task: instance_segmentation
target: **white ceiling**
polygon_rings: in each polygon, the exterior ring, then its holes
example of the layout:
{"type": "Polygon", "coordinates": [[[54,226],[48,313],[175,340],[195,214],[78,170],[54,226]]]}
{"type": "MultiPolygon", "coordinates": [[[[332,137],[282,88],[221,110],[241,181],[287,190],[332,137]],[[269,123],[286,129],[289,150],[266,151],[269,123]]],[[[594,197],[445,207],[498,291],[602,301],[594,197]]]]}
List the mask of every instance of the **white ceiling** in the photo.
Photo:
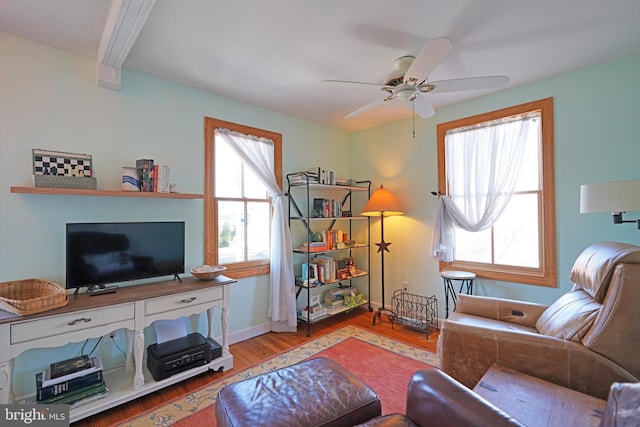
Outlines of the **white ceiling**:
{"type": "MultiPolygon", "coordinates": [[[[508,75],[511,87],[640,52],[640,0],[364,0],[157,0],[123,66],[228,97],[348,131],[358,130],[411,116],[411,110],[399,102],[345,121],[344,115],[385,95],[378,88],[338,87],[320,83],[323,78],[381,83],[393,69],[393,60],[404,55],[416,55],[429,39],[445,35],[453,42],[453,49],[428,77],[430,81],[490,75],[508,75]]],[[[15,35],[80,55],[96,59],[112,0],[0,0],[0,31],[15,35]]],[[[489,93],[483,90],[447,94],[427,94],[430,103],[437,108],[489,93]]]]}

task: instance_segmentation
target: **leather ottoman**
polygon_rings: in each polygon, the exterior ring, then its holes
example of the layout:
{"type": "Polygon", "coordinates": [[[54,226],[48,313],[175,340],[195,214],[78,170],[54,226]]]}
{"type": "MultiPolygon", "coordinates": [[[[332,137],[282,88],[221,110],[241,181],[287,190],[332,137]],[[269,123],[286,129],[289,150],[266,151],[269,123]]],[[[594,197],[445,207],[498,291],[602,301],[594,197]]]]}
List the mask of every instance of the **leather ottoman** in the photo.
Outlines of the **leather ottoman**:
{"type": "Polygon", "coordinates": [[[222,387],[217,397],[215,414],[218,427],[233,426],[257,426],[261,425],[290,427],[297,426],[352,426],[381,415],[381,402],[374,391],[343,367],[329,359],[323,357],[309,360],[222,387]]]}

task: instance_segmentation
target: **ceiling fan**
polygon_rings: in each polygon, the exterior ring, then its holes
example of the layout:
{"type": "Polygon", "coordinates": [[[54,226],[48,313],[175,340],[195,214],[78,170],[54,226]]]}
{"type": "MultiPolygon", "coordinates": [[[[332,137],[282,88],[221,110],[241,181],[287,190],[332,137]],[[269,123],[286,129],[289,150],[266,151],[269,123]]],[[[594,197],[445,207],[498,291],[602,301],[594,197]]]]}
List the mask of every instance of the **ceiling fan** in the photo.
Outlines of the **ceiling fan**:
{"type": "Polygon", "coordinates": [[[385,80],[384,84],[337,80],[322,80],[323,83],[346,85],[370,85],[379,86],[386,94],[383,98],[376,100],[348,114],[344,119],[349,119],[376,108],[389,101],[400,100],[406,103],[422,118],[432,117],[436,112],[423,94],[428,92],[439,93],[458,91],[493,89],[505,86],[510,81],[508,76],[491,76],[463,78],[429,82],[428,77],[431,72],[444,58],[452,47],[451,41],[443,36],[429,40],[416,57],[412,56],[404,56],[394,60],[394,70],[385,80]]]}

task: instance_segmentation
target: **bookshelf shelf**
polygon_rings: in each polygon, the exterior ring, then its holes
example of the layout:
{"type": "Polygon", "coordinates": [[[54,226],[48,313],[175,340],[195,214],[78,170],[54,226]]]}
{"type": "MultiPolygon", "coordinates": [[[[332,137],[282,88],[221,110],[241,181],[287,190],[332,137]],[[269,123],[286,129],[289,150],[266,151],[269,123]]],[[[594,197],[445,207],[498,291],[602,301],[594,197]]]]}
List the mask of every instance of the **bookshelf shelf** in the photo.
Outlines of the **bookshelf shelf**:
{"type": "Polygon", "coordinates": [[[300,172],[287,175],[289,210],[289,223],[293,238],[297,243],[294,250],[294,262],[300,276],[295,282],[299,313],[298,318],[307,323],[307,336],[310,336],[310,325],[368,303],[370,312],[372,308],[368,299],[370,292],[370,279],[368,271],[370,264],[370,252],[361,250],[370,246],[369,217],[352,215],[357,207],[361,208],[367,201],[370,194],[371,181],[349,181],[349,185],[326,184],[315,182],[315,178],[308,173],[300,172]],[[310,307],[312,299],[322,297],[322,293],[345,283],[349,284],[348,289],[354,288],[354,292],[367,295],[363,302],[356,306],[326,306],[327,313],[318,317],[312,317],[308,310],[300,307],[310,307]],[[323,229],[324,240],[330,248],[321,243],[321,250],[306,250],[312,246],[311,235],[316,234],[323,229]],[[350,274],[336,267],[340,261],[344,262],[349,259],[356,262],[358,274],[350,274]],[[353,238],[354,232],[358,233],[358,244],[351,240],[343,246],[340,236],[346,233],[353,238]],[[326,274],[326,280],[322,275],[316,276],[324,282],[315,282],[312,270],[326,274]],[[324,257],[325,266],[317,267],[311,263],[321,263],[320,257],[324,257]],[[334,276],[326,272],[336,268],[334,276]]]}
{"type": "Polygon", "coordinates": [[[124,197],[147,198],[182,199],[204,199],[204,194],[180,193],[139,192],[132,192],[116,190],[95,190],[83,189],[61,188],[27,187],[13,186],[9,188],[11,193],[22,194],[47,195],[63,195],[86,196],[109,197],[124,197]]]}
{"type": "Polygon", "coordinates": [[[299,315],[298,318],[299,319],[309,323],[316,323],[327,319],[338,314],[349,312],[355,308],[363,306],[369,303],[369,300],[364,300],[362,303],[352,307],[342,306],[327,309],[327,314],[317,318],[309,320],[303,315],[299,315]]]}
{"type": "Polygon", "coordinates": [[[340,249],[327,249],[319,251],[309,251],[298,249],[293,249],[293,253],[308,254],[306,253],[313,254],[317,254],[335,252],[341,252],[346,250],[355,249],[366,248],[370,246],[367,244],[355,244],[355,245],[347,247],[340,249]]]}

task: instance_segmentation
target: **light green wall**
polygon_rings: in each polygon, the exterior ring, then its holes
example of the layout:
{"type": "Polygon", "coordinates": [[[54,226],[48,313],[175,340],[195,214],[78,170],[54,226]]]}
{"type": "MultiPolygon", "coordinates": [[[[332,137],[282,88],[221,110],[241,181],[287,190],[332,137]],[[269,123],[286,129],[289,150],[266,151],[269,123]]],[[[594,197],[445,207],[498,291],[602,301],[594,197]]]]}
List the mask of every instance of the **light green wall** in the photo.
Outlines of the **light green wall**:
{"type": "MultiPolygon", "coordinates": [[[[632,225],[613,225],[609,214],[579,214],[579,188],[581,184],[632,179],[638,179],[638,161],[640,157],[640,121],[638,115],[640,56],[635,56],[511,89],[438,110],[434,118],[416,121],[416,139],[411,139],[412,121],[406,120],[351,134],[352,174],[370,176],[375,188],[382,184],[396,195],[406,211],[406,216],[385,219],[385,240],[392,242],[391,253],[385,256],[386,295],[401,287],[401,281],[408,281],[410,292],[426,295],[436,295],[440,303],[440,316],[444,316],[442,282],[438,270],[438,262],[429,255],[437,202],[430,192],[437,189],[436,131],[437,124],[547,97],[554,97],[556,214],[558,262],[558,288],[546,288],[529,285],[479,280],[478,294],[519,299],[548,304],[570,288],[569,274],[576,256],[591,243],[609,240],[640,244],[640,232],[632,225]]],[[[379,238],[379,226],[377,222],[372,225],[373,241],[379,238]]],[[[380,299],[379,285],[373,285],[373,301],[380,299]]],[[[380,279],[375,272],[371,283],[379,283],[380,279]]],[[[380,262],[374,253],[373,264],[380,262]]],[[[639,214],[630,212],[629,217],[634,218],[639,214]]]]}
{"type": "MultiPolygon", "coordinates": [[[[207,116],[282,133],[284,174],[318,164],[330,165],[343,176],[350,175],[346,133],[255,106],[235,101],[130,70],[123,69],[121,90],[115,91],[96,86],[96,64],[94,60],[73,55],[0,32],[0,199],[0,282],[35,277],[65,283],[64,252],[64,231],[66,222],[182,220],[186,221],[186,269],[203,263],[203,201],[96,197],[28,195],[9,193],[9,186],[32,186],[31,149],[38,148],[92,154],[99,189],[120,189],[121,166],[132,166],[137,158],[150,158],[173,167],[174,180],[183,192],[203,193],[203,117],[207,116]]],[[[230,332],[237,337],[254,334],[253,329],[268,326],[267,305],[269,290],[268,276],[240,280],[231,287],[230,332]]],[[[48,362],[76,354],[82,343],[57,350],[41,350],[30,352],[16,362],[16,395],[33,388],[33,372],[48,362]]],[[[121,353],[109,342],[100,344],[107,365],[122,362],[121,353]]]]}
{"type": "MultiPolygon", "coordinates": [[[[173,166],[175,180],[183,192],[203,192],[203,116],[208,116],[282,133],[284,174],[319,164],[337,171],[339,175],[372,180],[374,189],[382,184],[393,191],[406,210],[406,215],[385,220],[385,240],[393,243],[385,260],[387,298],[407,280],[410,291],[425,295],[437,295],[443,316],[442,286],[437,263],[429,255],[436,201],[429,193],[437,187],[435,124],[549,96],[555,97],[556,189],[560,288],[552,289],[516,284],[480,281],[478,293],[548,303],[569,288],[568,275],[575,256],[588,244],[606,239],[638,243],[640,235],[631,225],[613,226],[608,214],[578,215],[578,185],[585,183],[638,178],[636,164],[640,150],[636,100],[640,98],[640,88],[635,77],[640,74],[640,55],[505,91],[439,110],[433,119],[416,121],[416,139],[411,138],[411,119],[351,134],[125,69],[122,76],[122,87],[119,92],[97,87],[95,61],[0,33],[0,256],[0,282],[38,276],[64,284],[64,224],[72,221],[185,220],[187,228],[187,268],[203,263],[203,202],[199,200],[158,200],[10,194],[9,186],[31,186],[31,149],[39,148],[92,154],[100,189],[118,189],[122,166],[132,165],[139,158],[149,157],[173,166]]],[[[238,338],[267,323],[268,277],[242,279],[232,286],[230,330],[238,338]]],[[[16,394],[27,392],[33,387],[33,373],[48,361],[76,354],[82,342],[57,349],[31,351],[16,362],[16,394]]],[[[379,255],[372,248],[372,301],[380,302],[379,255]]],[[[120,362],[120,352],[109,342],[99,344],[107,364],[120,362]]],[[[379,222],[373,219],[372,242],[379,242],[379,222]]]]}

